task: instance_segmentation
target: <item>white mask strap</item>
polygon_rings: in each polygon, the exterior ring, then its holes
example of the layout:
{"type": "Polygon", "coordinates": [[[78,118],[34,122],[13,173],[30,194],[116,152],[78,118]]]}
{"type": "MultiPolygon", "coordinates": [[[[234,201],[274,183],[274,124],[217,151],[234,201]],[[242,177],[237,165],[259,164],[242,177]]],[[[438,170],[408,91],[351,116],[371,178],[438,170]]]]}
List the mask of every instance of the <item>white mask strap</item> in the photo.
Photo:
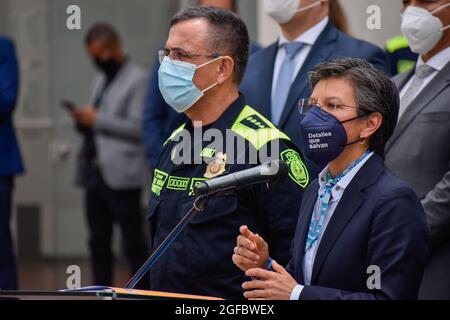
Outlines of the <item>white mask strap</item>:
{"type": "Polygon", "coordinates": [[[217,81],[216,83],[207,88],[203,90],[202,89],[202,93],[205,93],[219,84],[218,83],[217,81]]]}
{"type": "Polygon", "coordinates": [[[311,4],[304,7],[300,8],[299,9],[295,11],[297,13],[305,11],[317,6],[320,5],[321,1],[319,0],[316,2],[311,4]]]}
{"type": "Polygon", "coordinates": [[[433,14],[449,6],[450,6],[450,2],[448,3],[443,5],[437,8],[430,12],[432,14],[433,14]]]}
{"type": "MultiPolygon", "coordinates": [[[[437,8],[432,11],[431,10],[431,14],[433,14],[449,6],[450,6],[450,2],[448,3],[443,5],[437,8]]],[[[450,28],[450,25],[447,26],[441,29],[441,33],[442,32],[450,28]]]]}
{"type": "Polygon", "coordinates": [[[203,67],[218,60],[223,58],[223,56],[220,56],[210,61],[200,65],[195,68],[197,69],[201,68],[203,67]]]}

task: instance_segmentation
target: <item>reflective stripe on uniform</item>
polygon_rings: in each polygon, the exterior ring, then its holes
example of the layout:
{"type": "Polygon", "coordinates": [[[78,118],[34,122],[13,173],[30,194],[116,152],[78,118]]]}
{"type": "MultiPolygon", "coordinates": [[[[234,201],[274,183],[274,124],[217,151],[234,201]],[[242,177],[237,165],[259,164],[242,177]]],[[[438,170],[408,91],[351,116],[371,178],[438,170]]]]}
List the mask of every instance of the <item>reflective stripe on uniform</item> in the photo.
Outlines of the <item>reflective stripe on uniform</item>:
{"type": "Polygon", "coordinates": [[[400,49],[406,48],[410,45],[408,45],[408,40],[403,36],[397,36],[390,39],[386,42],[386,48],[389,53],[392,53],[400,49]]]}
{"type": "Polygon", "coordinates": [[[165,146],[169,141],[173,139],[176,135],[184,129],[186,125],[186,123],[183,124],[173,132],[169,138],[165,141],[163,145],[165,146]]]}

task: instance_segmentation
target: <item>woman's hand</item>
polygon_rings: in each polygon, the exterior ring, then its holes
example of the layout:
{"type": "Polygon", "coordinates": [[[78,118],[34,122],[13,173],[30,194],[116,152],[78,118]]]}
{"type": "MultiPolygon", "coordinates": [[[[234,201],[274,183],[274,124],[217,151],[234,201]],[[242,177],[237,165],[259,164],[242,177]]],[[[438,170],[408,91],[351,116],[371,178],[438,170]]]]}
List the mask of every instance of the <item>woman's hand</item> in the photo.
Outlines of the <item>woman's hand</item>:
{"type": "Polygon", "coordinates": [[[234,249],[234,253],[232,259],[235,265],[243,271],[245,272],[250,269],[255,268],[265,268],[268,262],[269,256],[269,249],[268,245],[263,238],[258,235],[251,232],[247,226],[241,226],[240,231],[241,235],[238,236],[237,241],[237,245],[234,249]]]}
{"type": "Polygon", "coordinates": [[[289,300],[294,289],[297,285],[296,280],[280,265],[276,261],[272,261],[273,272],[257,268],[248,270],[245,274],[255,280],[243,283],[243,289],[246,290],[244,297],[250,300],[289,300]]]}

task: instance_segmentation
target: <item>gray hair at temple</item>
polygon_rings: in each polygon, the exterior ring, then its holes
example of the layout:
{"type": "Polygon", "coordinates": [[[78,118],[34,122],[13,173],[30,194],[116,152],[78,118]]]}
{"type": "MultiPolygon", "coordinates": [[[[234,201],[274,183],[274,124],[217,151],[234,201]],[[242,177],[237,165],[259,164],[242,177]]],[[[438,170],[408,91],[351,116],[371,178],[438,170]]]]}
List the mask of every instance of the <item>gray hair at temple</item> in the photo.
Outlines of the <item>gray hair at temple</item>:
{"type": "Polygon", "coordinates": [[[358,116],[370,115],[371,113],[378,112],[382,115],[382,125],[370,139],[370,149],[384,157],[386,144],[391,137],[397,124],[399,108],[399,93],[396,84],[385,74],[374,67],[368,62],[364,60],[355,58],[341,58],[318,64],[309,74],[309,84],[313,90],[319,81],[331,78],[340,78],[348,80],[352,83],[358,109],[358,116]]]}

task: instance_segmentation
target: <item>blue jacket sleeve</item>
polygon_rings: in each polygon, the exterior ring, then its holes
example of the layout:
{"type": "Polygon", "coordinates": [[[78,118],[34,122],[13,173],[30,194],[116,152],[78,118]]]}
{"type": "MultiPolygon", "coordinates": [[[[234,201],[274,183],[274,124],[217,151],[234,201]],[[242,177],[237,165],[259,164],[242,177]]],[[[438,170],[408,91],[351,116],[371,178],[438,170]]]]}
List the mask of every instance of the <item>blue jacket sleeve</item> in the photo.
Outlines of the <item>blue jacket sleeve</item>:
{"type": "Polygon", "coordinates": [[[152,74],[150,79],[148,93],[145,102],[143,113],[143,125],[144,145],[147,162],[150,167],[154,167],[158,159],[160,153],[162,149],[165,137],[165,127],[168,116],[168,109],[159,90],[158,75],[159,64],[157,61],[153,67],[152,74]]]}
{"type": "Polygon", "coordinates": [[[18,93],[19,80],[18,69],[14,45],[11,41],[4,37],[0,37],[0,115],[5,117],[12,113],[15,106],[18,93]]]}
{"type": "Polygon", "coordinates": [[[391,69],[391,64],[390,59],[387,53],[383,50],[376,46],[371,46],[367,53],[366,59],[369,62],[375,67],[379,70],[383,71],[384,72],[389,76],[393,76],[393,72],[391,69]]]}

